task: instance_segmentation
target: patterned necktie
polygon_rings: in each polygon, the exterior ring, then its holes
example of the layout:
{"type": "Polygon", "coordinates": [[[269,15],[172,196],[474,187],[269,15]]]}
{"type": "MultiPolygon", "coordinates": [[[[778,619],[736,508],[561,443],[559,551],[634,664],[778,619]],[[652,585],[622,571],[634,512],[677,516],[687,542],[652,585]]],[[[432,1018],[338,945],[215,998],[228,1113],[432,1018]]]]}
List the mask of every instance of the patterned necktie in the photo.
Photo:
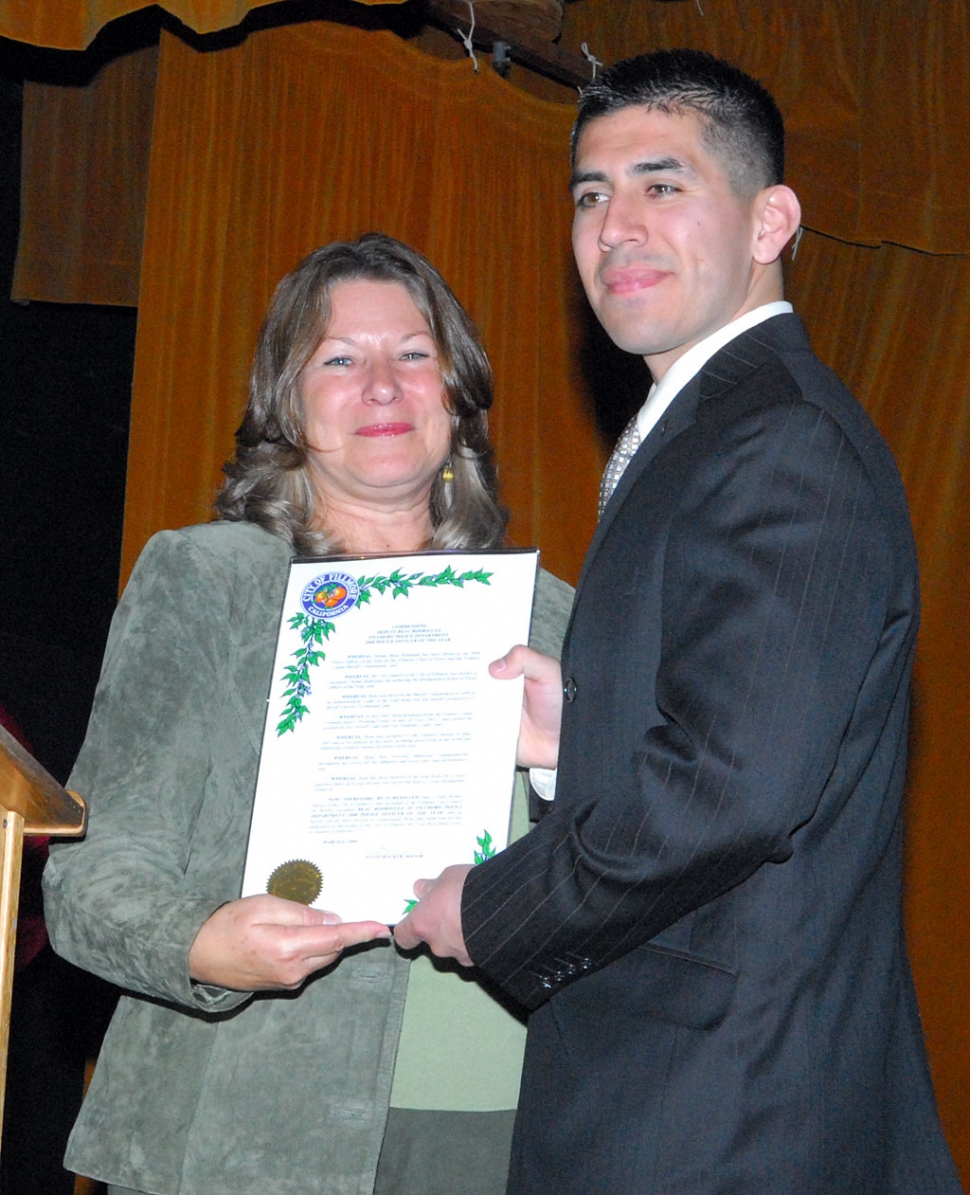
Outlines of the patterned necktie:
{"type": "Polygon", "coordinates": [[[601,481],[599,500],[599,516],[602,517],[604,510],[624,471],[639,447],[640,441],[638,425],[638,413],[632,418],[623,431],[608,462],[601,481]]]}

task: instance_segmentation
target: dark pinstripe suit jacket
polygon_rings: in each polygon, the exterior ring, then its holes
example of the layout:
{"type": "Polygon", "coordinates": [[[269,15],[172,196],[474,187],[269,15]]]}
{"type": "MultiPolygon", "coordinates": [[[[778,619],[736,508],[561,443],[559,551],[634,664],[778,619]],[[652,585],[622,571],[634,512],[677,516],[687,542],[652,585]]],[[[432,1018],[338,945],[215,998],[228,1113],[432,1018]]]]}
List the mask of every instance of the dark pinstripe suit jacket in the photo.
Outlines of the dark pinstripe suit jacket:
{"type": "Polygon", "coordinates": [[[580,580],[562,660],[567,684],[557,798],[534,832],[468,876],[461,910],[468,948],[479,967],[532,1011],[510,1186],[515,1193],[625,1192],[759,1194],[960,1192],[939,1126],[903,939],[901,916],[902,816],[910,673],[918,620],[917,564],[903,489],[889,451],[860,406],[813,354],[797,316],[766,321],[720,350],[672,404],[630,465],[595,535],[580,580]]]}

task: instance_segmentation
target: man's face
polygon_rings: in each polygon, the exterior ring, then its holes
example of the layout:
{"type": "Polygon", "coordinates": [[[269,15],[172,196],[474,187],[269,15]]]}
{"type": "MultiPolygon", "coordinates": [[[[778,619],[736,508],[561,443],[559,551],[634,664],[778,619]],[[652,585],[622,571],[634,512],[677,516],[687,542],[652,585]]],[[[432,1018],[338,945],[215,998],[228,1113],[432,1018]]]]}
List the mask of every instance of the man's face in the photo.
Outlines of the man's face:
{"type": "Polygon", "coordinates": [[[611,338],[624,350],[643,355],[657,380],[684,351],[763,300],[756,292],[757,269],[751,252],[758,234],[756,194],[744,199],[733,193],[723,168],[703,143],[701,118],[692,113],[673,115],[635,105],[592,120],[580,133],[572,183],[574,201],[573,248],[581,277],[592,308],[611,338]]]}

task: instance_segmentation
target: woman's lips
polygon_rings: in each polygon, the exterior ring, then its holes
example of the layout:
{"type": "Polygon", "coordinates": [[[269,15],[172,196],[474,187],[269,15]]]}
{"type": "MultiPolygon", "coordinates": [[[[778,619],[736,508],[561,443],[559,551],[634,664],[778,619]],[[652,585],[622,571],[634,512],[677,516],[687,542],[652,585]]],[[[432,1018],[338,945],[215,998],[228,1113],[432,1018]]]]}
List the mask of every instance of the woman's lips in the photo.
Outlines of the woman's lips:
{"type": "Polygon", "coordinates": [[[358,428],[355,434],[367,437],[390,437],[405,434],[413,430],[413,425],[405,422],[394,422],[369,425],[358,428]]]}

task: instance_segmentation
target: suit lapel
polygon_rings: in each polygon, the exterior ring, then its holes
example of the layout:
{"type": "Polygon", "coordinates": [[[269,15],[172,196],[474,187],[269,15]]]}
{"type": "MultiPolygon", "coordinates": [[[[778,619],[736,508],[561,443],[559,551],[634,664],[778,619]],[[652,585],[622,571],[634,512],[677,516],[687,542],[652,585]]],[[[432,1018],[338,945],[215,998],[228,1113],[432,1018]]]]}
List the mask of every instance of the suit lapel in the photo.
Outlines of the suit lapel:
{"type": "Polygon", "coordinates": [[[588,573],[604,537],[615,519],[620,515],[626,497],[661,449],[694,423],[699,403],[716,398],[736,386],[751,373],[769,360],[786,351],[809,350],[809,344],[800,318],[791,313],[773,317],[736,337],[711,357],[692,380],[688,382],[672,402],[657,425],[650,432],[624,472],[593,535],[577,584],[575,601],[579,600],[588,573]]]}
{"type": "Polygon", "coordinates": [[[640,446],[624,472],[594,532],[577,586],[577,596],[582,586],[587,570],[608,530],[621,511],[627,495],[661,449],[694,422],[700,392],[697,378],[693,378],[678,394],[640,446]]]}

